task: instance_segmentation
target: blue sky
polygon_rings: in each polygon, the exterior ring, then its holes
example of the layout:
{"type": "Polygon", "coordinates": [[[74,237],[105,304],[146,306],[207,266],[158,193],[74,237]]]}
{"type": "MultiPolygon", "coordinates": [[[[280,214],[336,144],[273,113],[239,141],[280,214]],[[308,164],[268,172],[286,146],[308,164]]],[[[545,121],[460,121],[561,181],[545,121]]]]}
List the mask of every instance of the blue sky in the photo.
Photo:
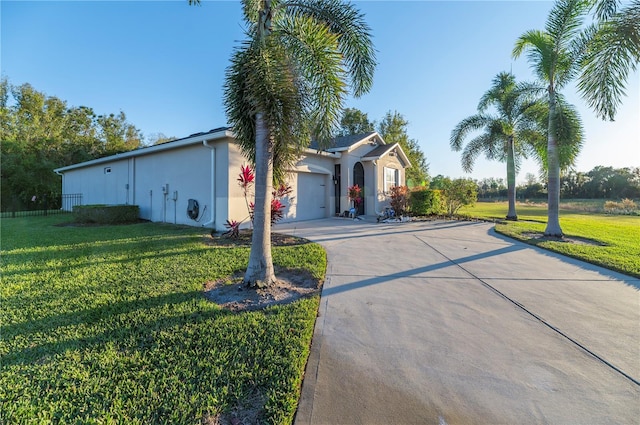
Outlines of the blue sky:
{"type": "MultiPolygon", "coordinates": [[[[30,83],[38,90],[65,100],[72,106],[90,106],[99,114],[125,112],[129,121],[147,136],[157,133],[178,137],[226,125],[222,98],[224,73],[233,49],[244,37],[239,3],[234,1],[206,1],[199,7],[189,7],[186,1],[1,1],[1,72],[13,84],[30,83]]],[[[459,154],[449,149],[450,130],[462,119],[476,112],[477,103],[497,73],[512,70],[519,80],[533,80],[526,58],[511,60],[511,52],[516,38],[528,29],[543,29],[552,1],[356,1],[371,27],[379,63],[372,91],[360,99],[348,99],[346,106],[360,108],[373,120],[380,120],[388,110],[398,110],[409,122],[409,137],[417,139],[426,155],[431,175],[466,176],[477,178],[505,176],[505,165],[479,157],[471,175],[462,172],[459,154]]],[[[576,94],[574,87],[567,87],[563,93],[579,108],[586,130],[586,143],[575,168],[585,172],[597,165],[620,167],[640,165],[640,80],[638,71],[630,77],[626,97],[614,123],[599,121],[576,94]]],[[[528,171],[537,174],[537,164],[527,160],[517,178],[521,182],[528,171]]]]}

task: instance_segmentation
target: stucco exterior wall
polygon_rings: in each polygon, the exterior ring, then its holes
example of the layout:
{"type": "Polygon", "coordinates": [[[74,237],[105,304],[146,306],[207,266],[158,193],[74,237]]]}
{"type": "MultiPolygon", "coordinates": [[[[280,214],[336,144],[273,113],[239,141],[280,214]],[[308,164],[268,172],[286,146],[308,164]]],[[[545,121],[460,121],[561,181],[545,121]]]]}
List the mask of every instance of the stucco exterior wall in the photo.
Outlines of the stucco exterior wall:
{"type": "Polygon", "coordinates": [[[230,161],[240,163],[238,150],[230,146],[230,138],[211,143],[212,149],[200,143],[143,155],[105,162],[65,171],[63,177],[63,193],[82,193],[84,204],[135,204],[139,206],[141,218],[156,222],[164,222],[197,226],[214,227],[218,230],[224,230],[224,223],[229,216],[230,208],[239,209],[237,199],[228,199],[230,161]],[[196,200],[199,205],[198,217],[194,220],[188,216],[187,211],[190,199],[196,200]]]}
{"type": "MultiPolygon", "coordinates": [[[[81,193],[85,204],[134,204],[140,207],[141,218],[154,221],[207,227],[222,231],[227,220],[242,221],[245,228],[251,224],[244,194],[237,181],[241,166],[248,164],[230,132],[213,130],[209,133],[198,133],[184,139],[123,154],[58,169],[63,176],[63,194],[81,193]],[[197,218],[188,217],[189,199],[197,200],[199,208],[197,218]]],[[[399,169],[399,183],[404,185],[405,175],[400,157],[386,154],[375,161],[366,156],[376,147],[366,140],[350,151],[344,150],[334,154],[307,151],[289,173],[288,180],[294,192],[282,202],[286,205],[284,221],[305,220],[332,216],[351,208],[348,198],[348,187],[354,185],[354,165],[362,163],[364,175],[365,214],[371,215],[381,210],[386,199],[384,192],[384,166],[399,169]],[[337,186],[333,178],[337,176],[336,165],[340,165],[340,178],[337,186]],[[335,198],[338,187],[340,196],[335,198]]],[[[253,187],[247,198],[250,203],[254,198],[253,187]]]]}
{"type": "Polygon", "coordinates": [[[130,176],[130,172],[127,159],[115,160],[89,168],[83,168],[78,170],[74,170],[73,175],[69,174],[63,176],[63,193],[68,194],[83,194],[83,204],[105,204],[110,205],[131,203],[128,199],[128,193],[127,186],[130,176]]]}

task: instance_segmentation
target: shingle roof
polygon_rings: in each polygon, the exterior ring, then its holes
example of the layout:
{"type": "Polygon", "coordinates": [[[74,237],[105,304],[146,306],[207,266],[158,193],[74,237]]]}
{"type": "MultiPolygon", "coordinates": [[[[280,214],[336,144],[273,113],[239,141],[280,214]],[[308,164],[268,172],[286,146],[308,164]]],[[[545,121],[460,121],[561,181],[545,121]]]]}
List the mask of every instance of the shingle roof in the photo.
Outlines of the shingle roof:
{"type": "MultiPolygon", "coordinates": [[[[332,140],[329,146],[324,149],[328,150],[339,149],[347,148],[356,143],[375,134],[375,132],[367,132],[369,133],[364,133],[353,135],[338,137],[332,140]]],[[[312,141],[309,148],[319,150],[319,145],[317,141],[312,141]]]]}
{"type": "Polygon", "coordinates": [[[365,157],[378,157],[382,156],[395,147],[395,145],[379,145],[367,153],[362,156],[365,157]]]}

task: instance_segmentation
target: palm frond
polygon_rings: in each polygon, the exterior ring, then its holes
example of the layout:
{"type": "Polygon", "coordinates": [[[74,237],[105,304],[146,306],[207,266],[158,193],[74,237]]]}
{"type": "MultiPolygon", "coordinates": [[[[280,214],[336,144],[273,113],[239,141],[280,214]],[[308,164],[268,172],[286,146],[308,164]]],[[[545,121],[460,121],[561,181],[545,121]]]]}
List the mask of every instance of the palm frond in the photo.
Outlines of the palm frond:
{"type": "Polygon", "coordinates": [[[581,150],[584,143],[584,131],[582,122],[576,108],[562,99],[556,103],[556,116],[555,121],[556,139],[558,142],[560,165],[561,170],[565,170],[574,165],[581,150]]]}
{"type": "Polygon", "coordinates": [[[490,160],[494,159],[496,151],[495,141],[487,131],[469,141],[462,152],[461,161],[461,165],[464,171],[468,173],[472,172],[475,161],[480,154],[484,153],[486,158],[490,160]]]}
{"type": "Polygon", "coordinates": [[[246,42],[235,50],[231,58],[231,63],[226,71],[223,97],[228,121],[234,132],[236,140],[245,156],[253,163],[255,163],[255,116],[258,106],[254,100],[254,95],[251,91],[248,83],[251,71],[250,67],[257,60],[252,56],[256,54],[250,42],[246,42]]]}
{"type": "Polygon", "coordinates": [[[349,77],[354,84],[354,91],[361,94],[370,88],[375,63],[371,38],[363,18],[353,6],[340,0],[303,0],[288,2],[277,0],[242,0],[243,9],[248,25],[247,40],[235,51],[227,71],[224,98],[229,123],[245,156],[255,162],[255,114],[261,112],[268,130],[271,146],[274,177],[280,179],[299,157],[302,148],[308,146],[312,137],[321,142],[328,142],[338,126],[347,87],[346,81],[349,77]],[[269,18],[265,29],[258,28],[258,22],[266,22],[260,16],[269,18]]]}
{"type": "Polygon", "coordinates": [[[542,81],[554,81],[554,41],[548,33],[538,30],[531,30],[526,32],[517,39],[512,54],[513,58],[518,58],[523,52],[527,51],[527,58],[537,77],[542,81]]]}
{"type": "Polygon", "coordinates": [[[304,112],[310,119],[312,136],[322,144],[328,144],[339,125],[343,101],[347,93],[345,81],[346,74],[342,66],[342,56],[339,51],[338,40],[338,35],[330,32],[328,27],[323,23],[304,15],[286,17],[282,20],[273,35],[279,38],[280,43],[285,46],[291,57],[292,64],[299,70],[300,76],[308,90],[306,90],[307,108],[304,112]]]}
{"type": "Polygon", "coordinates": [[[600,20],[605,20],[609,18],[614,15],[617,11],[621,3],[620,0],[597,0],[595,6],[595,16],[600,20]]]}
{"type": "Polygon", "coordinates": [[[613,120],[622,99],[625,94],[626,83],[629,73],[635,71],[640,60],[640,0],[636,0],[609,20],[600,24],[593,38],[582,63],[582,72],[578,81],[578,89],[589,106],[595,111],[597,116],[603,119],[613,120]]]}
{"type": "Polygon", "coordinates": [[[459,122],[451,133],[450,144],[453,151],[460,151],[464,140],[469,133],[484,128],[491,120],[491,118],[482,114],[477,114],[466,118],[459,122]]]}
{"type": "Polygon", "coordinates": [[[369,91],[373,83],[373,75],[376,67],[375,52],[369,27],[361,13],[351,4],[340,0],[295,0],[287,4],[288,13],[293,16],[307,15],[320,22],[324,22],[332,33],[339,35],[338,42],[340,51],[343,55],[354,96],[359,97],[369,91]]]}
{"type": "Polygon", "coordinates": [[[479,102],[478,107],[478,111],[483,112],[490,106],[493,105],[500,108],[500,101],[506,99],[507,94],[513,91],[516,85],[515,82],[515,77],[513,74],[505,72],[501,72],[493,79],[491,88],[486,92],[484,93],[479,102]]]}
{"type": "Polygon", "coordinates": [[[580,33],[586,14],[590,8],[590,0],[556,0],[550,12],[546,23],[545,30],[555,42],[557,51],[565,49],[572,40],[580,33]]]}

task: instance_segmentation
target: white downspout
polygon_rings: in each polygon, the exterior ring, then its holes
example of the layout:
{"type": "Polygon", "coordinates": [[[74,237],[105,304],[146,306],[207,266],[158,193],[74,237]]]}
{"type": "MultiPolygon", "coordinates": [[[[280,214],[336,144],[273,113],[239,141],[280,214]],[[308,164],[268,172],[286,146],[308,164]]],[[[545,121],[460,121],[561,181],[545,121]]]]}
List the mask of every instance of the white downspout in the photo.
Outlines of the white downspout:
{"type": "Polygon", "coordinates": [[[215,231],[216,209],[216,192],[215,187],[216,155],[216,151],[215,147],[209,144],[207,140],[203,140],[203,145],[211,150],[211,178],[210,176],[211,184],[211,220],[203,224],[203,227],[207,227],[211,226],[215,231]]]}
{"type": "Polygon", "coordinates": [[[374,211],[377,215],[379,210],[378,209],[378,202],[379,198],[378,191],[378,173],[377,160],[373,160],[375,161],[372,161],[373,165],[374,181],[373,190],[374,188],[374,211]]]}

